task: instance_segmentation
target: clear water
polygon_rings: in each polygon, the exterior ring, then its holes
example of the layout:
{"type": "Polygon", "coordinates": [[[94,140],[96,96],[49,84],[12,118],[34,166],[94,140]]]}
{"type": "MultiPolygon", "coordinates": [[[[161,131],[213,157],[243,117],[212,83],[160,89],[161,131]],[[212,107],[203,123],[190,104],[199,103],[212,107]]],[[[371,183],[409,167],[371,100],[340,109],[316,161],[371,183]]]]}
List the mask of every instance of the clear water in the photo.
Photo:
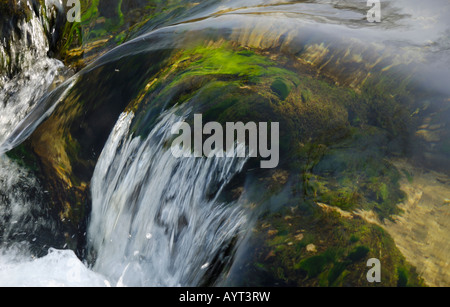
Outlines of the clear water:
{"type": "MultiPolygon", "coordinates": [[[[92,182],[93,209],[88,232],[89,249],[94,265],[89,268],[70,251],[55,250],[45,242],[41,248],[49,248],[49,254],[41,258],[36,257],[29,243],[38,230],[50,231],[57,226],[38,216],[46,216],[38,210],[45,198],[39,182],[14,162],[5,157],[0,158],[0,218],[3,243],[0,247],[0,286],[185,286],[198,285],[207,277],[213,263],[246,225],[246,215],[238,203],[221,203],[218,198],[220,192],[232,177],[244,167],[246,161],[238,159],[215,160],[193,159],[175,160],[164,145],[169,137],[166,128],[183,117],[173,110],[162,116],[147,138],[131,137],[129,131],[133,113],[123,113],[110,136],[96,167],[92,182]]],[[[448,83],[450,58],[449,19],[450,7],[447,0],[423,1],[400,0],[384,3],[382,24],[370,24],[365,21],[366,1],[308,1],[297,3],[286,1],[213,1],[197,10],[180,25],[159,31],[163,33],[179,29],[225,28],[233,32],[232,38],[251,46],[266,43],[270,48],[270,41],[281,36],[267,36],[267,40],[257,41],[250,39],[269,33],[280,33],[294,37],[308,31],[318,36],[317,40],[336,36],[339,43],[344,45],[354,39],[375,44],[400,54],[403,60],[409,57],[411,62],[424,64],[418,81],[443,94],[450,94],[448,83]],[[222,12],[221,17],[208,18],[214,12],[222,12]],[[243,30],[238,24],[245,24],[250,31],[243,30]]],[[[20,134],[28,129],[48,111],[48,106],[39,106],[40,100],[56,83],[64,81],[66,73],[62,63],[45,57],[48,45],[42,35],[43,27],[36,22],[24,26],[34,35],[34,53],[27,53],[23,49],[27,42],[17,41],[17,52],[25,55],[24,72],[10,80],[1,78],[0,103],[0,144],[14,132],[20,134]],[[36,106],[41,108],[39,117],[31,115],[36,106]]],[[[145,44],[145,38],[153,33],[145,33],[122,49],[116,50],[99,61],[98,65],[121,57],[126,52],[135,53],[151,47],[145,44]],[[130,50],[138,44],[139,50],[130,50]]],[[[61,92],[57,98],[64,98],[61,92]]]]}

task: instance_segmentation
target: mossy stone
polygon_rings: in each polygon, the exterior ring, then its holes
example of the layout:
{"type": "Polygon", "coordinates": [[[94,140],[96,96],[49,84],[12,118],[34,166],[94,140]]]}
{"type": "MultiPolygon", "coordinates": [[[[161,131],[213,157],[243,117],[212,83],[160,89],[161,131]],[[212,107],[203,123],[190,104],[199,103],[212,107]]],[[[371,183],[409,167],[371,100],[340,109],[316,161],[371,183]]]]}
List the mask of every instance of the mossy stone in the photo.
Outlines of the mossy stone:
{"type": "Polygon", "coordinates": [[[280,79],[276,79],[272,84],[271,87],[272,91],[276,93],[283,102],[287,97],[288,97],[290,92],[290,88],[289,86],[284,80],[280,79]]]}
{"type": "Polygon", "coordinates": [[[354,263],[362,260],[367,256],[370,251],[370,249],[364,246],[359,246],[351,252],[347,257],[350,260],[354,263]]]}

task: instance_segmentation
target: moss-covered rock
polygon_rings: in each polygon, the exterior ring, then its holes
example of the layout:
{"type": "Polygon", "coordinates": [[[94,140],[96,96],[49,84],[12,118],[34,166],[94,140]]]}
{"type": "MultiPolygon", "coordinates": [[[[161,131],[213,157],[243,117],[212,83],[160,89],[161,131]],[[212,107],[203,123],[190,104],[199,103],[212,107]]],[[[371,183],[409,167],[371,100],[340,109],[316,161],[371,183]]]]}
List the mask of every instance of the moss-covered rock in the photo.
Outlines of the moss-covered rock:
{"type": "MultiPolygon", "coordinates": [[[[233,39],[228,30],[211,34],[211,28],[204,34],[187,26],[180,32],[147,37],[145,42],[135,42],[115,49],[78,74],[74,85],[62,100],[15,154],[26,152],[22,163],[41,171],[62,220],[69,221],[73,234],[82,240],[84,224],[90,204],[89,186],[97,160],[120,113],[132,111],[135,115],[129,135],[145,137],[154,126],[162,112],[174,106],[184,106],[192,110],[186,121],[193,121],[193,113],[202,113],[205,121],[280,122],[281,162],[277,170],[245,172],[240,182],[225,192],[224,199],[237,199],[247,192],[242,183],[248,177],[260,198],[247,205],[262,210],[268,201],[276,197],[276,209],[269,210],[257,219],[250,261],[244,265],[249,275],[243,275],[244,285],[264,285],[276,283],[286,285],[326,286],[367,285],[365,260],[369,257],[379,258],[383,264],[384,286],[407,285],[422,285],[422,281],[404,259],[387,233],[352,213],[358,209],[373,210],[383,219],[402,212],[396,207],[405,197],[399,186],[400,173],[390,161],[391,157],[407,157],[412,149],[411,143],[422,119],[413,112],[422,105],[412,83],[398,71],[383,70],[389,60],[385,58],[372,73],[365,65],[346,67],[350,60],[347,49],[326,52],[335,62],[325,65],[329,59],[317,58],[325,46],[306,43],[295,55],[283,46],[271,45],[271,49],[249,46],[249,42],[233,39]],[[356,80],[350,80],[349,71],[358,72],[356,80]],[[341,211],[325,211],[318,203],[341,211]]],[[[81,67],[98,55],[132,37],[140,27],[152,27],[162,20],[154,16],[182,16],[176,1],[166,4],[154,0],[153,5],[143,6],[147,1],[124,2],[115,1],[108,7],[100,0],[84,2],[81,24],[66,24],[60,55],[69,63],[81,67]],[[135,27],[129,27],[136,20],[135,27]]],[[[252,159],[249,164],[249,169],[259,161],[252,159]]],[[[262,44],[263,38],[252,40],[262,44]]]]}
{"type": "Polygon", "coordinates": [[[385,287],[408,286],[423,286],[424,282],[418,275],[414,268],[408,264],[397,248],[394,242],[385,231],[377,226],[369,224],[362,219],[354,215],[345,217],[334,211],[324,211],[317,205],[298,202],[298,206],[283,209],[278,212],[265,214],[259,221],[248,244],[248,249],[252,250],[250,258],[242,259],[236,264],[236,269],[241,273],[235,275],[231,271],[231,277],[227,285],[238,286],[266,286],[270,285],[287,286],[319,286],[323,287],[352,286],[366,287],[377,286],[385,287]],[[381,263],[382,283],[369,283],[366,276],[370,268],[366,265],[370,258],[378,258],[381,263]],[[357,235],[358,241],[354,240],[357,235]]]}
{"type": "Polygon", "coordinates": [[[127,62],[110,63],[80,74],[77,83],[53,113],[33,134],[25,145],[39,157],[40,163],[55,195],[55,203],[61,206],[61,218],[69,219],[76,224],[82,220],[89,202],[89,184],[95,164],[112,127],[121,112],[127,109],[136,113],[132,131],[137,135],[145,136],[152,128],[161,112],[174,105],[187,104],[197,112],[203,113],[205,121],[253,121],[257,122],[274,121],[281,123],[281,166],[301,182],[299,192],[309,199],[326,203],[349,211],[360,208],[376,209],[384,218],[398,212],[395,205],[404,197],[399,189],[396,169],[386,162],[391,152],[383,147],[385,134],[396,126],[385,127],[382,123],[373,128],[361,123],[370,121],[371,112],[362,113],[357,102],[368,98],[350,89],[338,87],[324,79],[318,79],[304,66],[290,65],[290,59],[281,55],[275,61],[255,50],[244,48],[222,41],[214,43],[202,44],[177,52],[151,53],[145,56],[130,57],[127,62]],[[277,93],[281,83],[291,90],[277,93]],[[358,113],[359,119],[355,124],[349,114],[358,113]],[[377,142],[381,145],[373,149],[366,147],[377,142]]]}
{"type": "Polygon", "coordinates": [[[144,27],[148,30],[163,25],[168,25],[173,20],[180,17],[186,12],[198,4],[179,0],[170,1],[150,0],[132,0],[128,1],[116,0],[81,0],[81,22],[66,23],[63,30],[62,38],[58,44],[59,57],[68,65],[78,69],[82,68],[101,55],[121,44],[135,37],[144,27]]]}

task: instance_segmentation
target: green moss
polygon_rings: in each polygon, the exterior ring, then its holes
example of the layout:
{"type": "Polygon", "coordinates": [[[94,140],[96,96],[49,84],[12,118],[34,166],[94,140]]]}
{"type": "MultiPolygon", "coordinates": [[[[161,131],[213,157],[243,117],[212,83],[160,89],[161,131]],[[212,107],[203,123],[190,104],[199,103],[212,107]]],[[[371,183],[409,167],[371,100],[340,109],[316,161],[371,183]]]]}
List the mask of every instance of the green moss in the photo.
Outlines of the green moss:
{"type": "Polygon", "coordinates": [[[348,265],[348,264],[340,262],[336,263],[335,263],[329,272],[327,277],[328,285],[330,286],[334,286],[336,281],[343,273],[346,269],[348,265]]]}
{"type": "Polygon", "coordinates": [[[398,284],[397,282],[398,287],[407,287],[408,285],[408,273],[406,269],[402,267],[398,268],[398,284]]]}
{"type": "Polygon", "coordinates": [[[285,244],[288,237],[285,235],[279,235],[274,238],[274,239],[269,241],[269,246],[278,246],[282,244],[285,244]]]}
{"type": "Polygon", "coordinates": [[[277,79],[272,83],[271,87],[272,91],[274,91],[280,98],[283,101],[287,98],[290,92],[290,87],[281,79],[277,79]]]}
{"type": "Polygon", "coordinates": [[[382,201],[386,201],[388,199],[389,193],[388,187],[385,183],[381,183],[379,187],[377,195],[380,200],[382,201]]]}
{"type": "Polygon", "coordinates": [[[302,261],[299,266],[302,270],[306,271],[309,278],[313,278],[318,276],[322,272],[324,268],[328,263],[328,262],[325,256],[320,255],[318,256],[314,256],[309,258],[302,261]]]}
{"type": "Polygon", "coordinates": [[[326,179],[326,178],[316,176],[309,174],[305,179],[307,183],[308,188],[307,192],[313,195],[316,201],[340,208],[349,211],[355,208],[358,203],[359,203],[360,199],[357,188],[356,186],[340,186],[338,182],[334,182],[326,179]]]}
{"type": "MultiPolygon", "coordinates": [[[[174,81],[172,86],[181,80],[187,77],[198,76],[206,76],[210,75],[221,76],[228,75],[236,77],[240,79],[244,82],[256,82],[260,81],[262,76],[291,78],[296,79],[295,74],[288,70],[277,67],[277,64],[263,56],[258,55],[250,50],[235,51],[229,44],[224,43],[218,46],[200,46],[190,49],[184,51],[180,59],[180,63],[188,60],[192,61],[174,81]]],[[[284,81],[280,79],[276,79],[280,82],[284,81]]]]}
{"type": "Polygon", "coordinates": [[[401,212],[397,205],[405,199],[405,195],[400,188],[400,180],[402,176],[395,166],[386,160],[386,149],[381,145],[388,141],[388,137],[381,129],[374,127],[366,127],[364,128],[352,128],[349,134],[343,140],[332,145],[322,145],[321,149],[316,149],[311,145],[305,146],[303,151],[300,155],[303,161],[308,158],[308,163],[304,165],[305,170],[302,176],[305,183],[305,193],[317,201],[346,210],[352,210],[356,208],[362,208],[366,210],[373,210],[378,213],[381,219],[385,219],[401,212]]]}
{"type": "MultiPolygon", "coordinates": [[[[159,74],[158,79],[148,91],[148,96],[152,103],[143,105],[138,113],[141,113],[136,120],[137,125],[142,126],[134,131],[143,137],[150,131],[148,123],[153,122],[147,117],[159,107],[169,108],[175,105],[188,104],[194,107],[197,113],[202,113],[205,121],[217,121],[221,123],[241,121],[246,122],[274,121],[281,122],[284,120],[276,109],[279,99],[269,87],[276,79],[283,80],[287,83],[294,85],[301,82],[293,71],[281,67],[278,63],[247,49],[237,48],[228,43],[221,43],[213,46],[200,44],[174,55],[169,66],[159,74]],[[141,129],[144,121],[147,128],[141,129]]],[[[281,130],[282,152],[288,153],[287,147],[291,146],[289,134],[298,133],[285,125],[281,130]]]]}
{"type": "Polygon", "coordinates": [[[357,243],[360,239],[359,237],[355,235],[351,235],[350,240],[351,243],[357,243]]]}
{"type": "Polygon", "coordinates": [[[354,263],[357,262],[364,260],[370,251],[370,250],[368,247],[364,246],[357,246],[347,257],[348,259],[354,263]]]}
{"type": "Polygon", "coordinates": [[[261,239],[252,261],[263,265],[265,269],[260,278],[288,285],[303,286],[381,286],[386,287],[397,286],[399,278],[398,268],[404,268],[409,280],[408,285],[422,286],[423,282],[412,267],[405,260],[388,234],[379,227],[368,223],[356,216],[351,219],[342,218],[338,213],[324,211],[315,205],[312,209],[308,204],[298,201],[294,214],[292,209],[284,208],[279,212],[266,215],[260,222],[263,226],[263,232],[256,231],[257,237],[261,239]],[[372,255],[382,255],[382,273],[383,279],[381,284],[374,284],[368,283],[366,276],[368,269],[365,262],[372,255]],[[306,250],[307,245],[313,243],[317,250],[316,254],[306,250]],[[281,229],[284,235],[267,235],[274,229],[281,229]]]}
{"type": "Polygon", "coordinates": [[[6,153],[7,156],[11,159],[15,161],[18,165],[27,169],[31,171],[36,172],[40,170],[39,162],[35,154],[24,144],[21,145],[6,153]]]}
{"type": "Polygon", "coordinates": [[[305,89],[307,90],[302,91],[301,96],[302,102],[305,103],[309,102],[312,98],[312,94],[310,90],[309,89],[305,89]]]}
{"type": "Polygon", "coordinates": [[[308,278],[315,278],[324,271],[325,267],[335,262],[337,257],[337,253],[331,249],[319,255],[311,257],[301,261],[298,266],[302,270],[306,271],[308,278]]]}

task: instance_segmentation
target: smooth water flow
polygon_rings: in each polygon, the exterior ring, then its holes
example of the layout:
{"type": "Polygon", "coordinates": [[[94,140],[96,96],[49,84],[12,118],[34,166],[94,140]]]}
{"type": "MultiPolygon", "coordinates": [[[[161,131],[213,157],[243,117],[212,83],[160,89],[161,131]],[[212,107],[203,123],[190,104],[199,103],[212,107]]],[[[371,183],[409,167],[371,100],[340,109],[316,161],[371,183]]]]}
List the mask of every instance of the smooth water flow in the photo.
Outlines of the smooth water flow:
{"type": "Polygon", "coordinates": [[[97,165],[92,182],[93,208],[88,235],[90,247],[97,254],[94,270],[106,276],[115,284],[131,286],[198,286],[214,262],[226,256],[225,251],[246,221],[243,211],[238,204],[226,204],[219,201],[218,196],[229,181],[242,170],[247,159],[241,158],[209,159],[197,158],[175,158],[165,144],[170,140],[171,126],[182,119],[172,111],[163,115],[160,121],[145,140],[140,137],[129,137],[129,127],[133,118],[133,114],[123,114],[110,137],[97,165]]]}

